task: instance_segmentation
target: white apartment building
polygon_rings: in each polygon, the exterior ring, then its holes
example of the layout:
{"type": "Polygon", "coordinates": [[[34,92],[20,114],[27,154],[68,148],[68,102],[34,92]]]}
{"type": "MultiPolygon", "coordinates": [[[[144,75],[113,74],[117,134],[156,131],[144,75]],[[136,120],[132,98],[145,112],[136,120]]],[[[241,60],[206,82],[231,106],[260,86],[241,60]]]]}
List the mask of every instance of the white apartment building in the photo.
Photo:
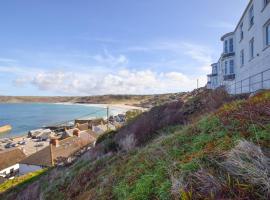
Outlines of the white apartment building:
{"type": "Polygon", "coordinates": [[[270,0],[250,0],[250,1],[234,31],[226,34],[220,38],[223,43],[223,52],[218,62],[213,64],[212,65],[212,73],[208,75],[208,79],[207,88],[214,89],[220,86],[225,86],[230,94],[236,94],[256,91],[260,89],[270,89],[270,0]]]}

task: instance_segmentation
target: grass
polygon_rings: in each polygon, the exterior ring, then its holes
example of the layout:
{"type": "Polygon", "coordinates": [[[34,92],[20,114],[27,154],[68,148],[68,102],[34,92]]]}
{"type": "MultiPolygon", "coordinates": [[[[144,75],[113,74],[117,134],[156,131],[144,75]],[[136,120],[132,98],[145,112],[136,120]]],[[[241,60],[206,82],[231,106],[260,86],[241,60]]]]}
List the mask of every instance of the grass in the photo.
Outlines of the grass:
{"type": "Polygon", "coordinates": [[[28,184],[31,183],[39,178],[45,173],[46,173],[48,169],[41,169],[43,170],[34,171],[36,172],[29,173],[23,176],[17,177],[16,177],[13,179],[9,180],[5,182],[0,185],[0,193],[2,193],[12,189],[16,187],[17,186],[23,187],[23,186],[28,184]]]}
{"type": "MultiPolygon", "coordinates": [[[[186,126],[171,126],[159,131],[160,136],[144,147],[132,150],[127,153],[118,152],[108,156],[103,157],[93,162],[85,161],[81,161],[64,171],[58,173],[53,180],[47,180],[47,183],[43,183],[42,190],[44,199],[71,199],[75,198],[82,199],[96,199],[100,200],[113,199],[124,199],[133,200],[156,199],[162,200],[173,199],[268,199],[259,186],[248,180],[233,174],[221,165],[225,159],[224,155],[236,147],[240,140],[248,141],[257,146],[269,150],[270,146],[270,120],[269,112],[264,112],[270,108],[270,92],[267,94],[260,94],[246,101],[239,101],[225,105],[215,113],[204,117],[197,123],[186,126]]],[[[106,136],[104,141],[110,137],[106,136]]]]}

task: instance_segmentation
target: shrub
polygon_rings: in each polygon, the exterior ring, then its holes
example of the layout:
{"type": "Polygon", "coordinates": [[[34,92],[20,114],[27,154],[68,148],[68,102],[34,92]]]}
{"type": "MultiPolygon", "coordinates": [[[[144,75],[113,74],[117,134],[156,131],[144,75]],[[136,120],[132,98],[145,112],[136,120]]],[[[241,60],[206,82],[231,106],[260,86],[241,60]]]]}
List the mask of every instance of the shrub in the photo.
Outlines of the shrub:
{"type": "Polygon", "coordinates": [[[132,109],[134,110],[127,111],[126,114],[126,119],[127,123],[131,123],[133,121],[142,114],[142,111],[137,109],[132,109]]]}
{"type": "Polygon", "coordinates": [[[96,141],[96,145],[103,142],[104,141],[109,138],[112,139],[117,132],[115,131],[110,131],[106,132],[102,134],[98,137],[96,141]]]}

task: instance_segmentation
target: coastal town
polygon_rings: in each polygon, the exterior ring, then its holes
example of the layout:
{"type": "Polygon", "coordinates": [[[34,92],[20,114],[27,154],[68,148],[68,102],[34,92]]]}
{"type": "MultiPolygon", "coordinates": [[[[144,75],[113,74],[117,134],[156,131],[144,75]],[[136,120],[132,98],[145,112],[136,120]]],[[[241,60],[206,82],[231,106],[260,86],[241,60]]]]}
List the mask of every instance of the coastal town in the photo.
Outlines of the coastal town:
{"type": "MultiPolygon", "coordinates": [[[[39,129],[29,131],[27,135],[11,138],[0,138],[0,183],[4,182],[7,180],[46,168],[66,166],[71,164],[79,157],[88,150],[95,146],[95,143],[98,137],[107,132],[119,129],[127,123],[126,113],[139,112],[135,109],[132,109],[124,113],[119,113],[115,115],[111,115],[106,118],[90,118],[76,119],[72,122],[53,126],[43,127],[39,129]]],[[[139,113],[143,111],[140,109],[139,113]]]]}
{"type": "Polygon", "coordinates": [[[270,200],[270,0],[203,0],[181,1],[177,0],[123,1],[97,1],[93,0],[77,1],[14,1],[0,1],[1,36],[0,40],[0,200],[205,200],[270,200]]]}

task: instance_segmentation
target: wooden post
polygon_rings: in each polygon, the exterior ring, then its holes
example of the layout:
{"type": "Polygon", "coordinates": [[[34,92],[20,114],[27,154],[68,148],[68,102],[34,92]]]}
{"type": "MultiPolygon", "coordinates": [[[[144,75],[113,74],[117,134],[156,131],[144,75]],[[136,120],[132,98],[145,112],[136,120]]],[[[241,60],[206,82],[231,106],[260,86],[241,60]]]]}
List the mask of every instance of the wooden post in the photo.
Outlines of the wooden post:
{"type": "Polygon", "coordinates": [[[237,85],[236,80],[235,81],[235,96],[237,92],[237,87],[236,89],[237,85]]]}
{"type": "Polygon", "coordinates": [[[241,82],[241,95],[243,90],[242,89],[242,79],[241,82]]]}
{"type": "Polygon", "coordinates": [[[107,106],[107,132],[109,129],[109,106],[107,106]]]}
{"type": "Polygon", "coordinates": [[[249,94],[251,91],[251,77],[249,77],[249,94]]]}
{"type": "Polygon", "coordinates": [[[261,74],[261,89],[264,89],[264,82],[263,84],[264,80],[263,71],[261,74]]]}

